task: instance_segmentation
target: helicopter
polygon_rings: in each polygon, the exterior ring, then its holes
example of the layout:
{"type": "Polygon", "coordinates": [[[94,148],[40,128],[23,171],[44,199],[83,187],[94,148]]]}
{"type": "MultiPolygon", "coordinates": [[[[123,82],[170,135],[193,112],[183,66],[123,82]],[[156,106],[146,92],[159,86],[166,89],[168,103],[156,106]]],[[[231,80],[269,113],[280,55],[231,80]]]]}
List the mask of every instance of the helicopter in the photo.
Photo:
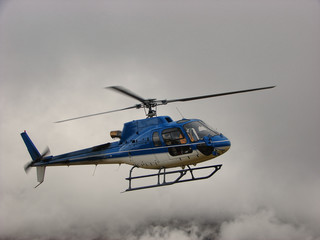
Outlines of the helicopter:
{"type": "Polygon", "coordinates": [[[44,182],[46,167],[59,166],[86,165],[113,164],[127,164],[132,166],[126,179],[128,182],[128,187],[124,192],[172,185],[180,183],[205,179],[212,177],[215,173],[221,169],[222,164],[218,164],[199,167],[195,167],[199,163],[204,162],[222,155],[230,149],[231,143],[229,139],[221,133],[212,128],[200,119],[189,119],[183,118],[175,122],[170,116],[157,116],[157,107],[163,105],[176,102],[185,102],[203,99],[270,89],[276,86],[272,86],[250,89],[183,98],[158,100],[154,98],[146,99],[121,86],[112,86],[107,88],[132,98],[141,103],[125,108],[66,119],[54,123],[59,123],[116,112],[132,109],[145,109],[146,118],[131,121],[124,124],[122,131],[119,130],[111,131],[110,135],[112,139],[118,139],[117,141],[104,143],[100,145],[55,156],[50,155],[49,147],[41,154],[35,146],[25,130],[20,134],[32,159],[24,168],[27,174],[31,167],[36,167],[38,185],[35,188],[44,182]],[[150,174],[133,176],[133,172],[135,168],[141,168],[157,171],[150,174]],[[152,179],[152,183],[136,186],[133,184],[142,179],[152,179]]]}

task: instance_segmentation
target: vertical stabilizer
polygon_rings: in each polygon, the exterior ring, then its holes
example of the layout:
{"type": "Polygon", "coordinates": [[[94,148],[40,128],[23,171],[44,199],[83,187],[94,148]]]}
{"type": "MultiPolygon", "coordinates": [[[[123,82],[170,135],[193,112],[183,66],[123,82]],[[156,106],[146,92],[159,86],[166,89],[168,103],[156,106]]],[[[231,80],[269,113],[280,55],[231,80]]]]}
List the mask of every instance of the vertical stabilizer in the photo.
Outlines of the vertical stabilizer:
{"type": "Polygon", "coordinates": [[[41,155],[31,140],[26,132],[27,131],[25,131],[21,133],[21,136],[25,144],[32,159],[34,161],[40,158],[41,156],[41,155]]]}

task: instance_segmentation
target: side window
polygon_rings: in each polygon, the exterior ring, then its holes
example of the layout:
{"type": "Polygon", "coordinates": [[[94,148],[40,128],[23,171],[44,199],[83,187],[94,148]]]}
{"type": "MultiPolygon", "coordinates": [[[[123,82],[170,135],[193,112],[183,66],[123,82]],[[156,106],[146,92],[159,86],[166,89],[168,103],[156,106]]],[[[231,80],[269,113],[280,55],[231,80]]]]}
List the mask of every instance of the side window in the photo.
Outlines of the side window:
{"type": "Polygon", "coordinates": [[[167,129],[162,132],[162,136],[164,141],[167,146],[169,145],[186,144],[187,142],[187,141],[181,130],[178,128],[170,128],[172,129],[167,129]]]}
{"type": "Polygon", "coordinates": [[[158,132],[154,132],[152,137],[153,141],[155,147],[161,146],[162,144],[160,139],[159,134],[158,132]]]}

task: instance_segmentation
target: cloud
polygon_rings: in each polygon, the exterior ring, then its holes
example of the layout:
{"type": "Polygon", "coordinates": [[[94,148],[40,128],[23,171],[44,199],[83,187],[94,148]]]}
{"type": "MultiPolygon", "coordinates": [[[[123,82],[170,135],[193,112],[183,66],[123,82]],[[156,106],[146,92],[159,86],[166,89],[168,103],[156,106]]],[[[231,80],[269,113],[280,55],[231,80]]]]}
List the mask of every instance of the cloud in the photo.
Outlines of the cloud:
{"type": "Polygon", "coordinates": [[[275,239],[279,240],[292,239],[290,240],[299,239],[320,239],[313,236],[303,225],[296,225],[292,223],[285,222],[281,220],[276,217],[274,212],[270,210],[261,210],[253,214],[249,214],[241,215],[234,219],[221,224],[219,240],[240,239],[255,239],[260,240],[275,239]]]}
{"type": "MultiPolygon", "coordinates": [[[[169,239],[190,240],[204,240],[208,239],[212,240],[249,239],[268,240],[272,239],[283,240],[293,240],[297,239],[316,240],[320,239],[319,236],[314,235],[303,223],[298,224],[284,221],[276,216],[272,210],[266,209],[261,209],[250,214],[241,214],[229,219],[219,220],[212,216],[208,218],[204,217],[176,218],[167,219],[151,218],[135,221],[126,224],[114,225],[110,224],[110,220],[101,221],[97,222],[85,223],[81,221],[69,222],[57,222],[53,225],[47,226],[44,224],[37,224],[38,232],[29,232],[28,225],[19,232],[14,233],[15,239],[41,239],[45,240],[50,239],[117,239],[140,240],[169,239]]],[[[63,216],[58,217],[63,221],[63,216]]]]}

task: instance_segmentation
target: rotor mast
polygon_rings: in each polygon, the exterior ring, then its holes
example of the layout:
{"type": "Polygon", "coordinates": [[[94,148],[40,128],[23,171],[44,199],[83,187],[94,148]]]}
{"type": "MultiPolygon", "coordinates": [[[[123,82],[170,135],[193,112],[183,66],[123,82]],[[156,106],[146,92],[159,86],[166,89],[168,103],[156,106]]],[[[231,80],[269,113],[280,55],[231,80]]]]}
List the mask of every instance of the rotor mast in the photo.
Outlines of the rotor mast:
{"type": "Polygon", "coordinates": [[[137,104],[136,107],[138,109],[142,107],[145,109],[145,113],[147,117],[147,118],[151,118],[157,116],[157,106],[159,105],[163,105],[167,103],[167,100],[158,101],[155,99],[145,99],[130,91],[120,86],[113,86],[109,87],[106,87],[106,89],[110,89],[118,92],[133,98],[141,102],[143,104],[137,104]]]}

